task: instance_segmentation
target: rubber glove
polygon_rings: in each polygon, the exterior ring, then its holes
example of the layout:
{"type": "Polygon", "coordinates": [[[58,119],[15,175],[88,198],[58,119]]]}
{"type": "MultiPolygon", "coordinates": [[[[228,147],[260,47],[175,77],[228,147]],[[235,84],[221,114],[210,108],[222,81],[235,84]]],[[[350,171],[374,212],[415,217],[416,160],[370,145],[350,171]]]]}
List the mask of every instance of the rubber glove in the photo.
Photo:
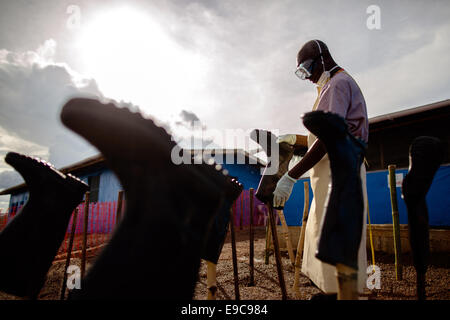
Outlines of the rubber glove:
{"type": "Polygon", "coordinates": [[[287,173],[282,176],[278,182],[275,190],[273,194],[274,194],[274,198],[273,203],[274,208],[279,208],[284,207],[285,202],[288,200],[292,192],[293,187],[297,179],[295,179],[289,176],[287,171],[287,173]]]}
{"type": "Polygon", "coordinates": [[[298,137],[294,134],[288,134],[284,135],[278,136],[276,141],[277,143],[286,142],[291,145],[295,145],[297,138],[298,137]]]}

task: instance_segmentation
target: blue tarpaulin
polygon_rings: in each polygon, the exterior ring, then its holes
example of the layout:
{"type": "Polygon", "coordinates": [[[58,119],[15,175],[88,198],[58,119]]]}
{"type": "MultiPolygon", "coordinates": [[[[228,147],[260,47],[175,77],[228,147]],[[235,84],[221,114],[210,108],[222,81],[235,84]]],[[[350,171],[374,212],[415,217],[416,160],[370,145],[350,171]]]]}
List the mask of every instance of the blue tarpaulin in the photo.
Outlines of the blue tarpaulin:
{"type": "MultiPolygon", "coordinates": [[[[430,226],[450,226],[450,165],[444,165],[439,168],[435,176],[431,187],[427,195],[427,202],[429,214],[429,222],[430,226]]],[[[389,187],[388,184],[388,169],[383,171],[367,172],[367,186],[369,206],[369,211],[372,224],[388,224],[392,223],[392,216],[389,187]]],[[[309,181],[309,179],[301,179],[295,186],[291,197],[286,204],[284,212],[286,219],[288,225],[295,226],[301,225],[301,218],[303,210],[304,200],[303,181],[309,181]]],[[[400,224],[408,224],[406,206],[401,196],[401,180],[407,172],[407,169],[400,169],[396,171],[396,178],[399,183],[397,190],[397,198],[400,220],[400,224]]],[[[312,192],[310,188],[310,204],[312,197],[312,192]]]]}

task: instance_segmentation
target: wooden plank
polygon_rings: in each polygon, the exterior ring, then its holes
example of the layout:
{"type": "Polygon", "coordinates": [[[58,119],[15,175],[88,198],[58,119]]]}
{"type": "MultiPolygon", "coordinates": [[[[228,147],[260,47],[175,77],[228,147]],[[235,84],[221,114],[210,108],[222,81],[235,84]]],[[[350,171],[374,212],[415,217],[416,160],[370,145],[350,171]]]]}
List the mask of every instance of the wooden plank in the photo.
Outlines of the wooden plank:
{"type": "Polygon", "coordinates": [[[269,205],[269,220],[272,232],[272,236],[274,248],[274,252],[276,263],[277,272],[282,296],[282,300],[287,300],[287,293],[285,284],[283,271],[281,257],[279,248],[278,239],[275,222],[275,218],[272,206],[269,205]]]}
{"type": "Polygon", "coordinates": [[[73,242],[76,228],[76,224],[78,215],[78,206],[73,213],[72,226],[69,241],[67,252],[67,256],[64,270],[62,287],[61,289],[60,300],[64,300],[65,299],[65,295],[67,278],[67,270],[70,264],[72,250],[73,246],[73,242]]]}
{"type": "Polygon", "coordinates": [[[235,296],[235,300],[240,300],[239,283],[238,271],[237,258],[236,244],[234,223],[235,223],[236,202],[234,202],[231,211],[230,228],[231,236],[232,254],[233,270],[234,278],[235,296]]]}

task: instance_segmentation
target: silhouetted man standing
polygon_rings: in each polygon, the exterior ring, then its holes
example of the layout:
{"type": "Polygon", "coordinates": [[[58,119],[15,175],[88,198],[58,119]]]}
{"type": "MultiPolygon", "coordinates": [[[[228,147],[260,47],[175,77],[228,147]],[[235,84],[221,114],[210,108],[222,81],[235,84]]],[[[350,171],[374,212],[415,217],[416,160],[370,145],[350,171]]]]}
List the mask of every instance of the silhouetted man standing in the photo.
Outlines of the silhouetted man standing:
{"type": "MultiPolygon", "coordinates": [[[[295,140],[281,137],[280,141],[290,141],[294,144],[307,144],[308,150],[300,162],[281,178],[274,193],[274,207],[283,206],[289,198],[294,184],[298,178],[311,169],[310,174],[311,187],[314,195],[306,227],[302,268],[302,272],[310,278],[316,286],[326,294],[334,294],[339,290],[336,275],[336,267],[321,261],[315,257],[322,219],[324,215],[331,177],[329,160],[323,143],[311,133],[306,137],[298,136],[295,140]]],[[[318,96],[312,109],[332,112],[338,114],[344,118],[348,125],[348,129],[351,134],[367,143],[368,139],[368,121],[366,105],[361,91],[354,79],[335,63],[328,50],[327,46],[321,40],[313,40],[306,43],[298,53],[296,75],[303,80],[309,80],[317,85],[318,96]]],[[[361,178],[365,204],[362,235],[358,255],[358,267],[357,276],[359,293],[365,288],[367,263],[366,252],[366,231],[367,199],[365,166],[361,165],[361,178]]],[[[348,270],[344,267],[344,272],[355,273],[357,270],[348,270]]]]}

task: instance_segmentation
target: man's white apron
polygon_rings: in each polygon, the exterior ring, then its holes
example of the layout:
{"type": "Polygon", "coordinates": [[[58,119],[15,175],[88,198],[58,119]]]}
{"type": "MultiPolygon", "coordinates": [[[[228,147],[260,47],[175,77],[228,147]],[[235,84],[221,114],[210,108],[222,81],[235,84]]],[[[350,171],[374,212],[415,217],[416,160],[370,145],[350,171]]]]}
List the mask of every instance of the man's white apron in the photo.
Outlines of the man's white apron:
{"type": "MultiPolygon", "coordinates": [[[[331,191],[331,173],[328,155],[326,154],[310,171],[310,182],[313,193],[313,197],[308,218],[306,225],[302,267],[302,272],[311,279],[311,281],[325,293],[337,293],[338,289],[335,266],[323,262],[315,257],[322,218],[323,218],[328,192],[331,191]]],[[[366,285],[367,273],[366,275],[367,264],[366,241],[367,201],[366,178],[366,172],[364,164],[361,165],[361,176],[364,200],[364,215],[362,236],[358,256],[358,289],[361,294],[366,285]]],[[[308,134],[308,149],[318,139],[311,133],[308,134]]],[[[317,102],[312,110],[316,109],[317,102]]],[[[352,202],[352,199],[347,200],[352,202]]]]}

